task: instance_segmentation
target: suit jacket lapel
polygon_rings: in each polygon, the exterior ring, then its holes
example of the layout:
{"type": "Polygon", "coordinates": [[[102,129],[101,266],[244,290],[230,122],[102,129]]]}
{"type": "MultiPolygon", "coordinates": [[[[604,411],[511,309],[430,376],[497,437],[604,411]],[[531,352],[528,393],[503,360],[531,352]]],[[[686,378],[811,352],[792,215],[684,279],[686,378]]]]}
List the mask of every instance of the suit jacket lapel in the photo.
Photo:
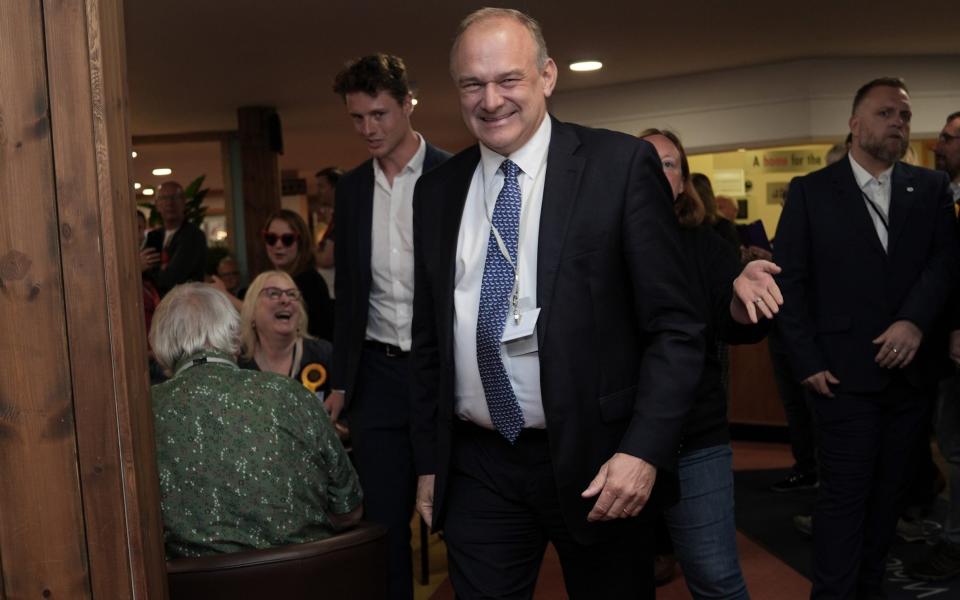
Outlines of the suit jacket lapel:
{"type": "Polygon", "coordinates": [[[431,170],[436,166],[441,163],[446,156],[436,148],[428,143],[426,143],[425,155],[422,169],[422,173],[425,173],[431,170]]]}
{"type": "Polygon", "coordinates": [[[361,188],[357,200],[356,211],[357,229],[358,235],[356,241],[357,255],[357,264],[351,267],[360,269],[357,280],[361,287],[359,296],[366,303],[369,295],[372,273],[371,265],[373,225],[372,220],[374,183],[374,172],[372,159],[363,164],[364,173],[361,179],[361,188]]]}
{"type": "Polygon", "coordinates": [[[479,146],[474,146],[467,149],[462,161],[462,166],[451,170],[446,180],[437,187],[449,192],[449,196],[440,199],[440,206],[433,207],[440,212],[439,227],[439,241],[437,258],[448,261],[446,267],[442,272],[444,279],[438,282],[438,289],[445,290],[444,303],[436,308],[441,312],[441,322],[450,324],[450,334],[442,350],[451,360],[453,355],[454,298],[457,257],[457,247],[463,210],[473,175],[480,160],[479,146]]]}
{"type": "MultiPolygon", "coordinates": [[[[881,244],[861,190],[854,175],[849,159],[845,159],[837,163],[834,180],[835,188],[835,196],[845,217],[844,221],[850,225],[851,232],[862,239],[874,250],[878,252],[886,259],[887,253],[881,244]]],[[[888,248],[890,237],[888,234],[888,248]]]]}
{"type": "Polygon", "coordinates": [[[577,197],[580,179],[585,163],[585,158],[574,155],[581,142],[573,129],[553,118],[551,138],[548,153],[540,221],[537,268],[537,303],[541,310],[537,325],[538,345],[541,351],[544,347],[552,302],[554,286],[571,213],[577,197]]]}
{"type": "Polygon", "coordinates": [[[912,201],[914,186],[913,174],[900,162],[895,164],[891,179],[890,229],[888,243],[888,249],[891,254],[895,248],[897,241],[904,230],[911,210],[916,203],[912,201]]]}

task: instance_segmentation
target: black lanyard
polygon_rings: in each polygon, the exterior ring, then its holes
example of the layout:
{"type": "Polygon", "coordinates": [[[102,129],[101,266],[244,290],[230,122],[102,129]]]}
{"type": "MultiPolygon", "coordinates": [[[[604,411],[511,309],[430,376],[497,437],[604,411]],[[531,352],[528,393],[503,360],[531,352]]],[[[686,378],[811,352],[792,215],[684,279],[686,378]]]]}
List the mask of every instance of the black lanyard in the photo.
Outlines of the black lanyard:
{"type": "Polygon", "coordinates": [[[889,232],[889,227],[887,219],[879,208],[874,201],[869,198],[863,190],[861,190],[861,194],[866,201],[869,207],[873,209],[874,213],[878,216],[885,230],[885,231],[889,232]]]}

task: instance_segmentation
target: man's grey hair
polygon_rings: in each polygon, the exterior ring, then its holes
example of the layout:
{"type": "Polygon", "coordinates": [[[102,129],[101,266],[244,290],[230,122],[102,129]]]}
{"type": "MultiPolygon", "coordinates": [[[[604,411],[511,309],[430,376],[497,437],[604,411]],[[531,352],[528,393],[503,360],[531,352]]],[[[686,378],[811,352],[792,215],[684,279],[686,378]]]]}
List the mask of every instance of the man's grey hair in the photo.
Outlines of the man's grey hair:
{"type": "Polygon", "coordinates": [[[214,350],[233,356],[237,355],[239,348],[240,319],[238,313],[225,295],[209,285],[201,283],[189,283],[176,286],[161,302],[153,315],[150,337],[151,346],[158,361],[165,370],[172,370],[178,361],[204,350],[214,350]]]}
{"type": "Polygon", "coordinates": [[[527,29],[535,43],[537,49],[536,62],[538,71],[542,71],[549,57],[545,40],[539,23],[532,17],[520,11],[514,9],[486,7],[476,10],[465,17],[460,23],[450,52],[449,61],[451,75],[456,78],[454,63],[459,44],[464,32],[472,25],[485,20],[496,18],[508,18],[517,21],[527,29]]]}

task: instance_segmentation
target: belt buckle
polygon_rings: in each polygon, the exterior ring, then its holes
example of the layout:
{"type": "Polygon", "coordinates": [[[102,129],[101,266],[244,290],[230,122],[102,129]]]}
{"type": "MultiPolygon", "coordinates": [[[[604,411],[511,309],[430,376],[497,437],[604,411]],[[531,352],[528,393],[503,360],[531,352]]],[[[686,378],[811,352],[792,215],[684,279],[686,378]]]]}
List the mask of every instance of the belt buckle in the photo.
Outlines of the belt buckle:
{"type": "Polygon", "coordinates": [[[398,356],[398,353],[393,345],[384,343],[383,345],[385,350],[385,355],[388,357],[394,357],[398,356]]]}

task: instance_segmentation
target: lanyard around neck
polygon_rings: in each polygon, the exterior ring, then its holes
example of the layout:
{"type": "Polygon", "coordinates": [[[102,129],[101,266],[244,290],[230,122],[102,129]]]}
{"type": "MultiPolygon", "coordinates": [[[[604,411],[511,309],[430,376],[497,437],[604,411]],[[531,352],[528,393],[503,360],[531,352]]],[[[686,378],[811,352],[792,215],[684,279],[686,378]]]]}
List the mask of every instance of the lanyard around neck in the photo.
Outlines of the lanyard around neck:
{"type": "Polygon", "coordinates": [[[873,211],[877,216],[882,224],[885,231],[889,231],[888,219],[883,213],[879,206],[861,189],[861,193],[864,199],[868,205],[873,211]]]}
{"type": "Polygon", "coordinates": [[[213,356],[205,356],[193,359],[186,363],[180,366],[174,374],[176,376],[189,369],[194,367],[209,363],[217,363],[235,366],[233,362],[229,360],[213,356]]]}
{"type": "MultiPolygon", "coordinates": [[[[530,201],[524,202],[518,174],[517,185],[520,190],[521,202],[520,218],[518,223],[516,261],[511,258],[509,251],[499,231],[492,221],[492,212],[488,200],[488,194],[484,193],[484,214],[490,226],[500,253],[510,266],[514,275],[514,283],[511,295],[511,308],[515,322],[519,323],[521,316],[519,308],[519,289],[520,285],[519,272],[519,260],[522,236],[525,229],[526,220],[529,213],[530,201]]],[[[504,187],[508,179],[504,173],[504,187]]]]}

